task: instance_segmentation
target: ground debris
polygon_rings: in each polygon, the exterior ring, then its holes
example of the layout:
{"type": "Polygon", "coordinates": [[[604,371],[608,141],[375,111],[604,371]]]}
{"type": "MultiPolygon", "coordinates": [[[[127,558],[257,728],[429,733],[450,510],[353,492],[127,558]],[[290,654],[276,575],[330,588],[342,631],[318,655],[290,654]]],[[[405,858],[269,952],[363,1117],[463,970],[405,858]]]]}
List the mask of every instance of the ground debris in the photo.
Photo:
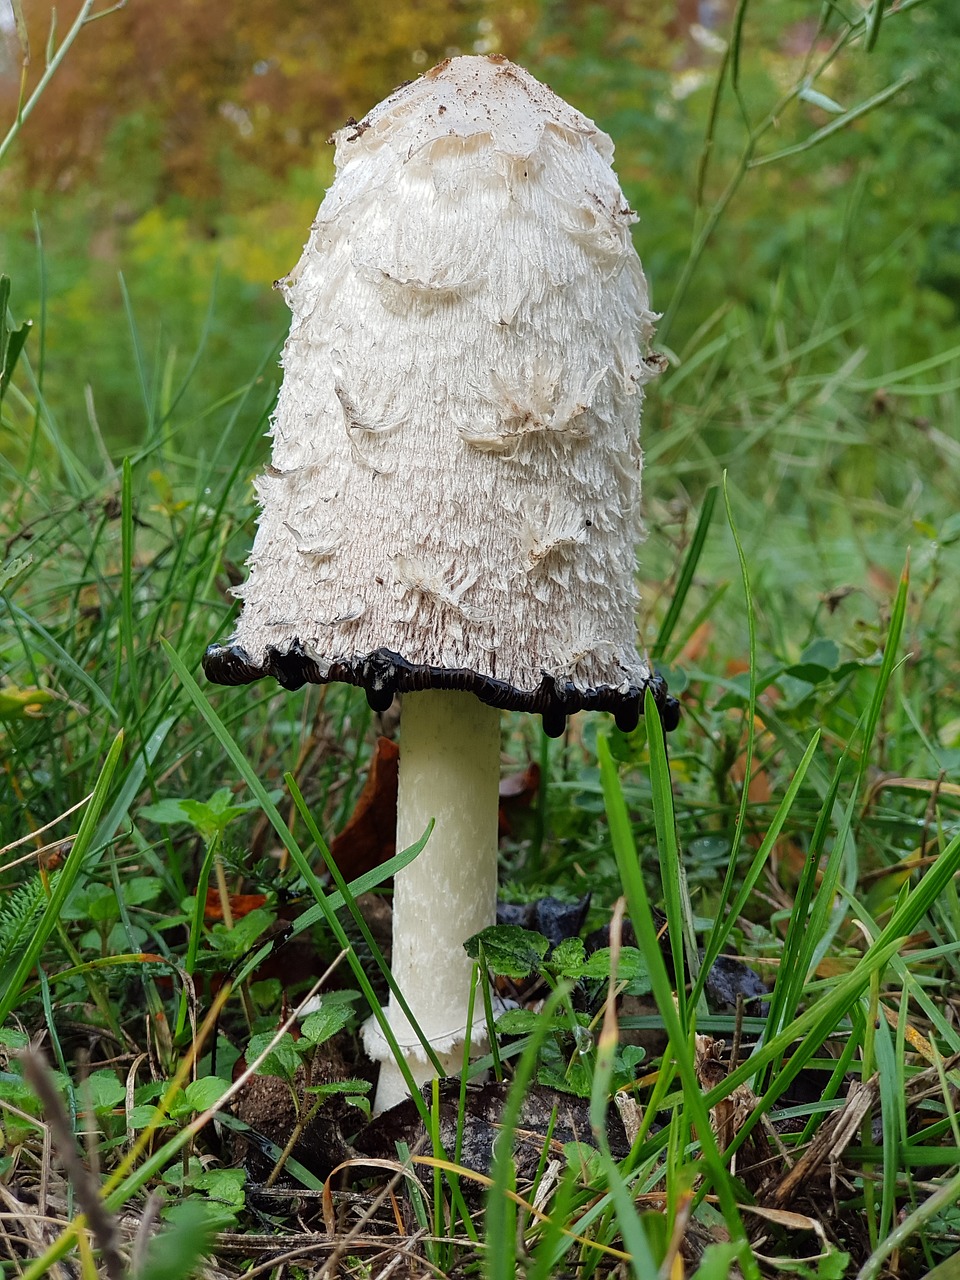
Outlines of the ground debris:
{"type": "MultiPolygon", "coordinates": [[[[784,1121],[775,1123],[765,1116],[750,1124],[750,1131],[731,1158],[731,1168],[756,1198],[757,1204],[772,1210],[785,1210],[796,1201],[815,1201],[824,1191],[832,1198],[843,1154],[879,1103],[879,1080],[876,1074],[864,1083],[851,1076],[845,1100],[822,1121],[813,1139],[802,1152],[787,1149],[780,1136],[792,1131],[784,1121]]],[[[746,1085],[739,1085],[711,1108],[711,1124],[721,1151],[726,1150],[745,1129],[759,1106],[758,1096],[746,1085]]],[[[701,1085],[706,1092],[723,1083],[730,1069],[724,1058],[725,1042],[706,1036],[696,1036],[696,1069],[701,1085]]],[[[809,1092],[809,1080],[800,1084],[809,1092]]],[[[814,1080],[819,1073],[809,1073],[814,1080]]]]}
{"type": "Polygon", "coordinates": [[[781,1180],[769,1190],[764,1202],[772,1207],[786,1207],[802,1192],[804,1196],[809,1196],[811,1186],[832,1179],[846,1149],[857,1136],[866,1117],[871,1114],[879,1098],[879,1076],[875,1073],[867,1082],[852,1080],[843,1106],[825,1119],[811,1143],[781,1180]]]}
{"type": "Polygon", "coordinates": [[[585,921],[591,898],[589,893],[572,903],[553,897],[547,896],[522,904],[497,901],[497,925],[515,925],[541,933],[553,948],[567,939],[579,936],[585,921]]]}
{"type": "MultiPolygon", "coordinates": [[[[310,1064],[309,1075],[301,1064],[291,1085],[278,1076],[256,1074],[246,1082],[233,1102],[233,1113],[244,1126],[244,1131],[236,1137],[232,1145],[233,1160],[243,1165],[254,1184],[267,1180],[272,1184],[280,1174],[284,1185],[287,1179],[277,1167],[277,1150],[283,1151],[294,1137],[289,1154],[320,1178],[325,1178],[333,1168],[354,1154],[345,1132],[356,1127],[358,1112],[342,1094],[336,1093],[324,1100],[296,1135],[299,1116],[311,1110],[309,1088],[350,1078],[352,1074],[352,1042],[349,1036],[339,1035],[319,1047],[310,1064]]],[[[234,1067],[238,1077],[246,1066],[242,1056],[234,1067]]]]}
{"type": "MultiPolygon", "coordinates": [[[[754,1126],[731,1160],[731,1169],[758,1199],[762,1199],[769,1185],[778,1180],[785,1165],[789,1167],[789,1157],[777,1138],[769,1122],[765,1120],[754,1126]]],[[[745,1085],[739,1085],[713,1107],[710,1113],[711,1124],[721,1151],[726,1150],[743,1130],[756,1110],[759,1098],[745,1085]]],[[[705,1092],[714,1088],[726,1078],[729,1068],[724,1060],[725,1042],[697,1034],[695,1060],[698,1079],[705,1092]]]]}
{"type": "MultiPolygon", "coordinates": [[[[32,1261],[42,1256],[71,1225],[72,1216],[70,1188],[60,1169],[54,1164],[43,1170],[42,1185],[35,1185],[29,1178],[17,1178],[6,1184],[0,1181],[0,1255],[21,1269],[10,1274],[19,1274],[32,1261]]],[[[143,1253],[144,1243],[166,1227],[142,1206],[140,1213],[132,1206],[114,1219],[120,1255],[127,1264],[128,1273],[133,1273],[132,1261],[138,1252],[143,1253]]],[[[199,1258],[192,1273],[196,1280],[232,1280],[237,1273],[223,1268],[211,1259],[199,1258]]],[[[79,1261],[73,1256],[51,1264],[45,1274],[52,1280],[79,1280],[81,1273],[79,1261]]],[[[0,1260],[0,1273],[5,1275],[4,1264],[0,1260]]]]}
{"type": "MultiPolygon", "coordinates": [[[[576,1142],[593,1145],[588,1101],[535,1083],[525,1092],[515,1132],[514,1151],[518,1180],[533,1179],[549,1134],[551,1156],[564,1157],[563,1144],[576,1142]]],[[[462,1124],[461,1165],[477,1174],[488,1175],[492,1166],[493,1144],[501,1131],[502,1119],[510,1086],[509,1082],[468,1083],[462,1124]]],[[[357,1137],[354,1144],[362,1154],[379,1159],[395,1159],[397,1142],[406,1143],[412,1151],[426,1137],[423,1124],[413,1100],[407,1099],[374,1119],[357,1137]]],[[[459,1120],[460,1080],[453,1078],[439,1081],[440,1142],[450,1154],[456,1149],[459,1120]]],[[[607,1136],[615,1159],[622,1159],[628,1154],[630,1145],[619,1113],[611,1110],[607,1119],[607,1136]]]]}

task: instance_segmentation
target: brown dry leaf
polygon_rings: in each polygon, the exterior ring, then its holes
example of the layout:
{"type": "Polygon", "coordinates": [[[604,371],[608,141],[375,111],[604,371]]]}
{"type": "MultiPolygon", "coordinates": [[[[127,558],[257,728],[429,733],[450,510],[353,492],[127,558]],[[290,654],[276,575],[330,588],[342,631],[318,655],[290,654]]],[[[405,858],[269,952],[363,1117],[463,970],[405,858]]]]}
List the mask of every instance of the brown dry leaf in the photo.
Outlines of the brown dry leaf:
{"type": "MultiPolygon", "coordinates": [[[[772,789],[768,775],[764,770],[756,769],[756,759],[772,750],[775,742],[772,734],[767,731],[761,717],[758,715],[754,717],[755,738],[754,743],[754,772],[749,781],[748,796],[751,803],[758,804],[768,803],[772,797],[772,789]]],[[[746,752],[742,751],[730,767],[730,777],[738,786],[743,784],[746,771],[746,752]]],[[[735,712],[742,720],[746,718],[735,712]]]]}
{"type": "Polygon", "coordinates": [[[508,800],[529,806],[537,795],[539,789],[541,773],[539,764],[531,762],[524,771],[506,775],[501,779],[499,787],[499,796],[501,801],[508,800]]]}
{"type": "MultiPolygon", "coordinates": [[[[757,767],[757,760],[769,755],[777,744],[774,736],[766,727],[761,713],[754,716],[754,737],[753,772],[747,787],[750,805],[769,805],[775,796],[768,771],[757,767]]],[[[802,871],[807,855],[796,841],[782,834],[775,843],[771,853],[771,865],[779,881],[781,868],[785,868],[791,878],[797,878],[802,871]]],[[[738,787],[742,787],[746,776],[747,758],[745,746],[746,716],[741,712],[734,712],[744,725],[743,748],[729,769],[729,777],[738,787]]],[[[761,695],[764,702],[773,703],[778,699],[777,689],[771,687],[761,695]]],[[[738,662],[732,662],[728,664],[729,674],[739,674],[748,667],[738,662]]],[[[760,834],[749,836],[749,842],[756,848],[761,842],[760,834]]]]}
{"type": "MultiPolygon", "coordinates": [[[[244,917],[254,910],[265,906],[267,900],[265,895],[259,894],[228,894],[231,914],[234,920],[244,917]]],[[[208,887],[204,911],[204,922],[209,924],[223,921],[224,917],[222,903],[217,889],[213,887],[208,887]]]]}
{"type": "MultiPolygon", "coordinates": [[[[929,1063],[936,1063],[937,1055],[930,1041],[908,1021],[905,1026],[904,1035],[906,1042],[929,1063]]],[[[891,1028],[896,1031],[899,1025],[899,1014],[881,1002],[879,1007],[891,1028]]]]}
{"type": "Polygon", "coordinates": [[[386,862],[395,852],[399,749],[396,743],[385,737],[379,737],[368,775],[354,811],[343,830],[330,842],[330,853],[347,882],[386,862]]]}
{"type": "Polygon", "coordinates": [[[798,841],[790,837],[782,838],[776,842],[772,864],[777,881],[781,884],[795,882],[800,878],[806,865],[807,851],[798,841]]]}
{"type": "MultiPolygon", "coordinates": [[[[396,851],[395,837],[399,762],[399,746],[390,739],[380,736],[377,741],[369,772],[353,813],[344,828],[330,843],[330,851],[344,878],[349,881],[386,862],[396,851]]],[[[510,832],[509,814],[511,809],[529,808],[538,794],[540,785],[540,766],[532,761],[525,770],[507,776],[501,781],[499,829],[501,836],[510,832]]]]}
{"type": "Polygon", "coordinates": [[[947,781],[942,778],[930,779],[914,778],[902,776],[885,775],[873,782],[868,791],[864,807],[869,810],[882,790],[890,788],[919,791],[932,796],[946,795],[955,798],[960,798],[960,784],[947,781]]]}
{"type": "Polygon", "coordinates": [[[741,1211],[761,1218],[784,1228],[792,1230],[808,1230],[823,1236],[823,1229],[822,1224],[810,1216],[792,1211],[781,1210],[744,1204],[740,1206],[741,1211]]]}
{"type": "Polygon", "coordinates": [[[824,957],[817,965],[815,971],[816,975],[821,978],[833,978],[842,977],[850,973],[855,966],[856,962],[853,958],[831,957],[824,957]]]}
{"type": "MultiPolygon", "coordinates": [[[[748,799],[752,805],[769,804],[772,798],[772,790],[767,772],[758,769],[750,779],[748,787],[748,799]]],[[[730,777],[738,784],[742,784],[745,770],[745,756],[740,756],[734,763],[730,770],[730,777]]]]}
{"type": "MultiPolygon", "coordinates": [[[[811,1216],[791,1211],[773,1209],[761,1206],[744,1204],[740,1207],[742,1212],[790,1231],[813,1232],[820,1239],[822,1251],[816,1256],[803,1258],[804,1263],[811,1265],[830,1256],[832,1251],[822,1222],[811,1216]]],[[[770,1267],[779,1269],[784,1260],[762,1254],[755,1248],[754,1252],[756,1257],[770,1267]]]]}

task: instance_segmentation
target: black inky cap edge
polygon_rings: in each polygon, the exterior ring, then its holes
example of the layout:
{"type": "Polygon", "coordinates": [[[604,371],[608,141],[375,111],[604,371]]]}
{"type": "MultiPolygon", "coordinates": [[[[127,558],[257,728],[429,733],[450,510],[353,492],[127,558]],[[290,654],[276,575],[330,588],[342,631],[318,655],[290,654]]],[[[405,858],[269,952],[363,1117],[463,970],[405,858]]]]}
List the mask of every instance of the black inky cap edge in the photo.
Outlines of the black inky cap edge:
{"type": "MultiPolygon", "coordinates": [[[[571,683],[561,684],[546,674],[538,688],[531,692],[518,691],[511,685],[467,669],[453,669],[410,663],[392,651],[379,649],[366,656],[333,662],[326,675],[296,640],[285,653],[268,647],[263,664],[258,666],[240,645],[209,645],[201,663],[208,680],[225,685],[242,685],[272,675],[286,689],[297,690],[307,683],[343,682],[364,688],[370,708],[381,713],[389,707],[395,694],[439,688],[471,692],[486,704],[502,709],[540,713],[546,735],[557,738],[564,732],[566,716],[582,709],[613,712],[619,730],[629,732],[636,728],[641,713],[646,685],[631,686],[625,691],[610,687],[581,691],[571,683]]],[[[680,714],[679,702],[668,694],[665,679],[655,672],[649,682],[666,732],[677,727],[680,714]]]]}

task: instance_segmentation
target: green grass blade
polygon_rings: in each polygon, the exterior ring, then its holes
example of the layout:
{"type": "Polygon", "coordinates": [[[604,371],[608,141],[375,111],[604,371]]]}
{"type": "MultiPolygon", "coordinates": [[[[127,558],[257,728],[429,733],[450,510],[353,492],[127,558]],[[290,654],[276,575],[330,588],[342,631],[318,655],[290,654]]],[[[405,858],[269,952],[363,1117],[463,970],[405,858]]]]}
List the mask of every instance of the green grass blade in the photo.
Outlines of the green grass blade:
{"type": "Polygon", "coordinates": [[[866,20],[867,26],[865,44],[865,50],[868,54],[873,51],[879,37],[884,14],[885,0],[873,0],[872,10],[866,20]]]}
{"type": "Polygon", "coordinates": [[[138,655],[134,632],[134,573],[135,535],[132,469],[129,457],[124,457],[122,467],[121,496],[121,627],[122,645],[118,646],[117,661],[113,698],[118,702],[123,687],[130,698],[137,722],[141,720],[140,685],[138,674],[138,655]]]}
{"type": "Polygon", "coordinates": [[[7,601],[11,615],[27,628],[36,639],[38,649],[47,657],[57,664],[86,690],[97,704],[115,723],[122,718],[113,703],[94,678],[77,663],[42,623],[11,601],[7,601]]]}
{"type": "Polygon", "coordinates": [[[863,730],[861,755],[855,785],[855,793],[859,795],[871,762],[870,752],[874,741],[893,672],[899,661],[898,655],[905,621],[909,589],[909,557],[901,574],[884,645],[883,658],[863,730]]]}
{"type": "Polygon", "coordinates": [[[160,641],[169,662],[191,700],[267,817],[301,875],[318,902],[329,906],[326,894],[320,881],[263,784],[236,742],[205,696],[181,658],[165,638],[161,636],[160,641]]]}
{"type": "MultiPolygon", "coordinates": [[[[829,792],[821,808],[811,839],[794,899],[766,1021],[765,1038],[775,1035],[794,1015],[810,970],[810,958],[819,935],[809,917],[812,903],[816,896],[821,904],[831,897],[828,885],[818,894],[817,878],[821,870],[821,857],[833,816],[833,811],[846,759],[842,757],[834,774],[829,792]]],[[[832,861],[839,862],[843,848],[843,843],[837,840],[831,854],[832,861]]],[[[738,902],[731,914],[735,917],[745,904],[738,902]]]]}
{"type": "Polygon", "coordinates": [[[152,438],[155,419],[154,397],[149,386],[145,358],[135,317],[132,300],[122,271],[118,277],[124,308],[126,313],[138,383],[145,416],[147,439],[152,438]]]}
{"type": "MultiPolygon", "coordinates": [[[[416,1033],[437,1074],[442,1076],[443,1068],[428,1040],[423,1034],[402,992],[395,982],[388,966],[348,886],[320,832],[292,774],[286,773],[284,779],[295,805],[322,857],[373,959],[398,1002],[410,1025],[416,1033]]],[[[430,834],[429,827],[422,841],[418,842],[419,848],[423,847],[430,834]]]]}
{"type": "Polygon", "coordinates": [[[731,848],[730,865],[721,896],[721,902],[725,899],[742,840],[749,806],[749,788],[755,751],[755,725],[758,690],[757,671],[757,642],[755,609],[746,558],[734,517],[729,491],[727,473],[723,475],[723,495],[728,522],[734,542],[740,567],[748,632],[749,690],[745,715],[746,740],[743,751],[744,765],[744,779],[731,848]]]}
{"type": "MultiPolygon", "coordinates": [[[[748,1278],[758,1278],[760,1273],[751,1253],[727,1172],[721,1160],[709,1121],[709,1114],[696,1074],[685,1028],[678,1015],[672,987],[660,951],[656,928],[647,896],[628,813],[614,762],[606,738],[599,737],[598,754],[611,839],[638,944],[647,961],[653,993],[670,1041],[667,1059],[671,1053],[683,1083],[684,1099],[700,1138],[706,1172],[705,1184],[712,1184],[717,1193],[730,1236],[741,1247],[741,1263],[748,1278]]],[[[662,732],[654,700],[648,689],[644,713],[650,737],[662,732]]]]}
{"type": "Polygon", "coordinates": [[[671,602],[660,628],[651,656],[654,662],[663,660],[681,615],[706,543],[718,494],[718,487],[712,484],[705,492],[697,524],[683,563],[671,602]]]}
{"type": "Polygon", "coordinates": [[[516,1280],[518,1272],[516,1257],[516,1206],[507,1193],[515,1190],[515,1166],[513,1156],[513,1138],[519,1123],[522,1103],[534,1076],[539,1050],[548,1033],[551,1021],[561,1007],[568,992],[562,985],[552,991],[543,1006],[541,1022],[533,1031],[518,1063],[502,1114],[499,1133],[495,1145],[491,1172],[492,1182],[486,1200],[484,1275],[487,1280],[516,1280]]]}
{"type": "Polygon", "coordinates": [[[876,94],[835,118],[802,141],[774,152],[753,158],[746,167],[753,169],[809,151],[842,131],[874,110],[890,101],[917,80],[915,72],[908,72],[876,94]]]}
{"type": "Polygon", "coordinates": [[[741,873],[730,863],[721,895],[716,921],[706,940],[700,972],[691,999],[697,999],[711,968],[721,953],[728,938],[756,885],[797,798],[819,744],[821,733],[817,730],[795,771],[789,787],[767,827],[765,835],[746,872],[741,873]],[[731,904],[727,906],[727,899],[731,893],[736,874],[740,874],[740,886],[731,904]]]}
{"type": "MultiPolygon", "coordinates": [[[[747,1083],[754,1074],[796,1044],[800,1045],[780,1079],[788,1082],[795,1074],[794,1064],[805,1064],[827,1037],[835,1030],[841,1018],[863,995],[875,972],[880,971],[894,959],[907,937],[917,929],[925,915],[960,869],[960,836],[956,836],[913,890],[906,895],[886,926],[869,946],[852,972],[826,986],[823,996],[812,1004],[777,1035],[761,1047],[706,1096],[710,1106],[741,1084],[747,1083]]],[[[755,1120],[752,1116],[745,1127],[748,1132],[755,1120]]],[[[737,1145],[744,1139],[739,1134],[737,1145]]]]}
{"type": "Polygon", "coordinates": [[[612,990],[616,975],[611,973],[607,1009],[597,1047],[597,1054],[590,1099],[590,1113],[591,1127],[600,1157],[600,1163],[615,1210],[617,1223],[626,1250],[631,1256],[631,1267],[635,1280],[645,1280],[656,1273],[657,1265],[649,1245],[646,1232],[626,1183],[612,1155],[607,1134],[607,1111],[617,1045],[617,1035],[612,990]]]}
{"type": "Polygon", "coordinates": [[[98,827],[93,840],[94,847],[105,845],[114,835],[143,786],[148,771],[155,761],[170,731],[178,721],[174,714],[164,718],[143,745],[127,772],[116,798],[98,827]]]}
{"type": "MultiPolygon", "coordinates": [[[[190,698],[208,725],[267,816],[314,896],[329,927],[346,953],[349,965],[404,1075],[412,1096],[427,1124],[429,1115],[386,1017],[381,1008],[368,978],[335,912],[336,908],[257,775],[224,725],[205,697],[181,658],[162,636],[161,642],[168,659],[190,698]]],[[[408,861],[421,850],[429,834],[429,830],[412,850],[404,851],[411,855],[408,861]]],[[[439,1066],[428,1046],[432,1062],[439,1066]]],[[[341,889],[339,906],[345,901],[341,889]]],[[[321,851],[325,847],[322,838],[318,847],[321,851]]],[[[378,881],[384,877],[381,866],[378,881]]]]}
{"type": "Polygon", "coordinates": [[[688,1026],[686,999],[685,975],[688,971],[694,981],[699,973],[699,955],[677,837],[670,772],[663,733],[650,730],[648,724],[648,738],[650,765],[651,797],[657,840],[657,848],[668,930],[668,936],[675,978],[675,988],[679,1020],[684,1027],[688,1026]]]}
{"type": "Polygon", "coordinates": [[[880,1208],[878,1224],[878,1236],[882,1240],[894,1226],[897,1202],[897,1175],[902,1166],[898,1119],[901,1101],[906,1095],[906,1084],[903,1055],[895,1055],[893,1038],[888,1023],[881,1013],[877,1013],[874,1028],[874,1052],[880,1093],[882,1144],[882,1170],[880,1208]]]}
{"type": "Polygon", "coordinates": [[[52,51],[47,60],[45,68],[27,101],[20,104],[15,120],[0,144],[0,164],[18,136],[23,124],[33,111],[89,17],[90,13],[94,6],[95,0],[84,0],[58,50],[52,51]]]}

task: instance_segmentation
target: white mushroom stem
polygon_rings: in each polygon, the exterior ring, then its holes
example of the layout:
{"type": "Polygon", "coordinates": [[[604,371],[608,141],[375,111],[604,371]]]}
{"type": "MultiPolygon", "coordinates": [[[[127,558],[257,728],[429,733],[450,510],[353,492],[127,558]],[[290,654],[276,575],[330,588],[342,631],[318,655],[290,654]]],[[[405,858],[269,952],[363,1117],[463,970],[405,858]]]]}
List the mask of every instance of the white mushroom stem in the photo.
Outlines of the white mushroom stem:
{"type": "MultiPolygon", "coordinates": [[[[500,714],[470,693],[429,690],[404,695],[401,720],[397,837],[398,851],[418,841],[432,818],[436,824],[421,854],[395,877],[392,973],[420,1028],[449,1074],[461,1070],[472,964],[463,949],[464,940],[496,921],[500,714]]],[[[373,1018],[363,1027],[366,1050],[382,1064],[374,1111],[386,1110],[409,1095],[407,1084],[373,1018]]],[[[418,1085],[436,1074],[416,1034],[391,995],[387,1017],[418,1085]]],[[[470,1044],[482,1048],[484,1037],[482,1005],[477,1010],[470,1044]]]]}

